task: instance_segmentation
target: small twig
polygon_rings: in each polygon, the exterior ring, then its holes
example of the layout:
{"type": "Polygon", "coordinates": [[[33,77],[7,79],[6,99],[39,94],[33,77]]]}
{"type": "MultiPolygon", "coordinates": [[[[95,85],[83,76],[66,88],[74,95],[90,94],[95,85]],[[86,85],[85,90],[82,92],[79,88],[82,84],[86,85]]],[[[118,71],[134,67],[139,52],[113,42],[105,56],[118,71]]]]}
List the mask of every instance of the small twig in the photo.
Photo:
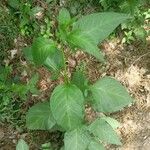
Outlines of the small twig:
{"type": "Polygon", "coordinates": [[[131,65],[132,66],[133,65],[143,57],[144,57],[150,53],[149,51],[148,53],[146,53],[141,56],[134,61],[131,65]]]}

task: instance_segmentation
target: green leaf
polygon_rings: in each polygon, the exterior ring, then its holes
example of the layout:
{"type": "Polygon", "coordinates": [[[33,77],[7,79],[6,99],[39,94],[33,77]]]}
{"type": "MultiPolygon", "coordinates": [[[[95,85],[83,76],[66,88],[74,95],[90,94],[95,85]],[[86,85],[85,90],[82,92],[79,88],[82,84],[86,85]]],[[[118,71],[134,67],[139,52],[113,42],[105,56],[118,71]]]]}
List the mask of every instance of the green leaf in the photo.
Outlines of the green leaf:
{"type": "Polygon", "coordinates": [[[38,94],[38,90],[36,86],[39,79],[39,75],[38,74],[34,74],[30,80],[29,81],[27,85],[27,89],[33,94],[38,94]]]}
{"type": "Polygon", "coordinates": [[[51,80],[55,80],[58,79],[58,78],[60,74],[61,69],[63,69],[65,65],[64,58],[62,51],[61,51],[57,49],[54,51],[56,52],[48,56],[45,62],[44,63],[45,67],[47,67],[50,72],[51,70],[51,80]]]}
{"type": "Polygon", "coordinates": [[[137,38],[144,41],[145,40],[146,40],[147,33],[145,29],[142,27],[138,27],[140,28],[135,28],[134,33],[136,37],[137,38]]]}
{"type": "Polygon", "coordinates": [[[103,13],[96,13],[85,16],[78,20],[74,25],[73,31],[74,30],[80,30],[80,33],[82,37],[90,37],[90,38],[96,46],[99,42],[100,42],[104,40],[109,34],[113,32],[113,31],[116,27],[127,19],[129,18],[129,16],[125,14],[110,12],[105,12],[103,13]]]}
{"type": "Polygon", "coordinates": [[[16,150],[29,150],[29,147],[26,142],[22,139],[21,138],[18,142],[17,147],[16,145],[16,150]]]}
{"type": "Polygon", "coordinates": [[[55,48],[55,53],[50,54],[45,61],[44,64],[49,70],[54,71],[60,71],[60,68],[61,70],[64,66],[64,62],[65,64],[63,54],[60,50],[56,49],[55,48]]]}
{"type": "Polygon", "coordinates": [[[113,31],[119,24],[123,22],[127,19],[130,18],[125,14],[123,14],[111,12],[112,13],[109,12],[105,13],[96,13],[89,15],[83,17],[76,22],[73,26],[73,30],[71,34],[69,35],[68,40],[69,43],[73,44],[73,45],[83,49],[83,51],[84,51],[92,55],[98,59],[100,61],[104,62],[103,54],[100,52],[97,46],[100,43],[98,42],[102,42],[105,38],[109,36],[109,34],[113,32],[113,31]]]}
{"type": "Polygon", "coordinates": [[[84,51],[92,55],[100,61],[104,62],[104,57],[102,53],[97,46],[90,37],[82,34],[82,32],[78,31],[76,32],[72,32],[67,38],[68,43],[72,44],[72,45],[82,49],[84,51]]]}
{"type": "Polygon", "coordinates": [[[92,140],[94,141],[91,141],[88,147],[88,150],[105,150],[104,146],[99,142],[92,140]]]}
{"type": "Polygon", "coordinates": [[[132,15],[134,15],[135,12],[138,6],[140,1],[138,0],[127,0],[123,2],[119,7],[120,7],[122,12],[129,13],[132,15]]]}
{"type": "Polygon", "coordinates": [[[32,48],[30,47],[25,47],[24,49],[23,47],[23,52],[25,56],[25,57],[27,60],[32,62],[33,60],[32,52],[32,48]]]}
{"type": "Polygon", "coordinates": [[[60,71],[55,71],[57,72],[51,72],[50,80],[51,79],[53,81],[58,79],[60,75],[60,71]]]}
{"type": "Polygon", "coordinates": [[[119,138],[115,131],[113,129],[104,119],[99,118],[95,120],[89,127],[89,131],[95,136],[99,138],[99,140],[104,141],[102,142],[107,142],[111,144],[121,145],[121,143],[119,138]]]}
{"type": "Polygon", "coordinates": [[[110,117],[101,117],[101,119],[104,119],[113,129],[117,129],[120,125],[120,123],[116,120],[110,117]]]}
{"type": "Polygon", "coordinates": [[[58,125],[62,126],[65,130],[71,130],[78,127],[82,125],[83,120],[84,116],[83,112],[84,110],[84,100],[82,92],[74,85],[70,84],[68,85],[60,85],[55,88],[53,92],[50,100],[50,104],[53,115],[58,125]]]}
{"type": "Polygon", "coordinates": [[[71,20],[70,14],[68,10],[64,8],[62,8],[59,13],[58,20],[58,21],[60,25],[64,25],[64,26],[68,25],[71,20]]]}
{"type": "Polygon", "coordinates": [[[29,91],[28,87],[26,85],[18,84],[12,84],[11,86],[11,90],[15,96],[15,94],[18,96],[23,100],[26,100],[27,99],[27,95],[29,91]]]}
{"type": "Polygon", "coordinates": [[[81,129],[76,129],[70,132],[66,132],[65,135],[64,140],[65,146],[65,150],[86,150],[90,141],[90,139],[89,135],[87,135],[85,130],[81,129]]]}
{"type": "Polygon", "coordinates": [[[51,143],[49,143],[51,142],[47,143],[42,144],[41,148],[42,146],[42,150],[53,150],[51,143]]]}
{"type": "Polygon", "coordinates": [[[20,4],[19,5],[19,0],[8,0],[8,3],[12,8],[17,9],[18,9],[20,4]]]}
{"type": "Polygon", "coordinates": [[[32,53],[33,59],[35,63],[35,64],[40,65],[42,65],[45,61],[46,59],[49,55],[54,53],[56,48],[55,49],[55,45],[54,42],[50,40],[43,37],[38,37],[40,38],[35,39],[32,45],[32,53]]]}
{"type": "Polygon", "coordinates": [[[79,70],[77,70],[73,73],[72,78],[72,83],[76,85],[84,94],[85,92],[85,91],[87,88],[88,84],[88,80],[86,78],[85,73],[84,75],[83,71],[79,70]]]}
{"type": "Polygon", "coordinates": [[[53,117],[50,109],[49,102],[45,102],[43,103],[39,103],[30,108],[26,116],[26,124],[28,128],[28,129],[35,130],[37,129],[42,130],[48,130],[50,129],[55,125],[55,121],[53,117]]]}
{"type": "Polygon", "coordinates": [[[90,88],[91,91],[93,96],[93,106],[94,106],[96,110],[103,112],[114,112],[119,110],[126,106],[132,102],[132,99],[126,90],[119,82],[112,78],[108,77],[105,77],[99,80],[93,85],[90,88]]]}
{"type": "Polygon", "coordinates": [[[57,35],[60,40],[65,43],[66,43],[67,37],[69,31],[69,27],[72,23],[72,18],[71,20],[70,14],[67,9],[63,8],[62,8],[59,13],[58,20],[59,26],[58,27],[58,31],[59,31],[57,35]]]}

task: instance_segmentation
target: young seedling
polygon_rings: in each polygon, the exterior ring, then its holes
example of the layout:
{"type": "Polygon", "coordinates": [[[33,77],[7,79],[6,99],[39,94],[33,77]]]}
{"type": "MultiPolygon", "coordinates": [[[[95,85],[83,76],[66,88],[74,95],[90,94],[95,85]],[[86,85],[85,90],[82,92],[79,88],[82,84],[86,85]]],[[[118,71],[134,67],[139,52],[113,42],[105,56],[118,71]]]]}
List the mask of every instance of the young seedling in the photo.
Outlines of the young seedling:
{"type": "Polygon", "coordinates": [[[48,130],[50,131],[56,129],[64,132],[64,147],[60,149],[69,150],[105,150],[103,143],[108,142],[106,143],[112,144],[121,145],[120,140],[115,131],[118,126],[118,122],[110,117],[98,117],[95,121],[90,124],[85,121],[85,105],[90,102],[86,100],[85,95],[91,97],[90,103],[94,110],[105,114],[118,111],[132,102],[132,99],[124,87],[119,82],[112,78],[107,76],[100,79],[93,84],[89,84],[81,72],[74,73],[72,79],[68,76],[66,60],[64,52],[64,49],[59,50],[58,45],[63,42],[62,48],[68,45],[70,47],[80,49],[96,58],[99,62],[105,62],[105,60],[97,45],[101,42],[121,23],[128,19],[129,15],[111,12],[103,13],[96,13],[85,16],[77,20],[71,18],[69,12],[64,8],[60,10],[58,20],[57,39],[54,40],[41,37],[35,39],[30,49],[29,49],[31,53],[30,58],[38,66],[44,66],[56,76],[62,75],[64,79],[64,83],[57,86],[52,93],[49,102],[38,103],[29,109],[26,118],[26,124],[28,129],[33,130],[48,130]],[[81,82],[80,78],[83,79],[81,82]]]}

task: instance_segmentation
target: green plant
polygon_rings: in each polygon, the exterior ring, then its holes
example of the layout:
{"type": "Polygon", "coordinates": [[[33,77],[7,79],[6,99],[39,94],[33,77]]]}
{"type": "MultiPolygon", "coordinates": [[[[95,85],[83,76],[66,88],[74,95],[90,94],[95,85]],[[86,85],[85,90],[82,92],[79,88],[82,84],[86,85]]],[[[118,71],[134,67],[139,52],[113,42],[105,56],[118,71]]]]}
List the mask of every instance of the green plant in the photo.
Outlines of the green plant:
{"type": "Polygon", "coordinates": [[[50,31],[51,27],[51,23],[49,19],[47,18],[44,19],[45,24],[40,26],[40,29],[41,33],[40,33],[43,37],[48,38],[50,38],[52,35],[50,31]]]}
{"type": "Polygon", "coordinates": [[[56,33],[57,39],[48,39],[43,37],[39,37],[35,39],[31,47],[26,49],[26,53],[30,60],[33,60],[37,66],[44,66],[58,77],[62,76],[64,80],[64,83],[57,86],[52,93],[50,100],[50,102],[39,103],[30,108],[26,116],[26,124],[28,129],[33,130],[50,130],[48,131],[58,130],[64,132],[64,147],[60,149],[71,150],[97,150],[95,149],[104,150],[103,141],[111,144],[122,145],[119,138],[114,130],[118,127],[118,122],[112,118],[104,116],[103,117],[99,117],[91,124],[85,121],[85,105],[89,103],[94,110],[106,114],[118,111],[132,102],[132,99],[122,85],[114,79],[110,77],[104,77],[93,84],[90,83],[80,69],[74,72],[71,78],[69,77],[67,59],[65,56],[65,51],[66,47],[71,48],[72,52],[76,52],[76,48],[82,49],[83,51],[92,55],[99,61],[103,63],[105,62],[104,56],[99,50],[97,46],[103,40],[121,23],[128,19],[130,17],[126,14],[112,13],[96,13],[85,16],[77,20],[75,18],[71,18],[69,12],[64,8],[60,10],[58,18],[58,29],[56,33]],[[61,49],[58,48],[61,44],[61,49]]]}
{"type": "Polygon", "coordinates": [[[143,41],[143,43],[146,43],[146,38],[148,35],[148,30],[147,32],[144,28],[144,26],[148,26],[148,24],[146,24],[146,19],[147,21],[150,17],[149,14],[150,16],[150,11],[148,9],[144,8],[145,9],[141,8],[141,9],[139,8],[134,11],[133,17],[131,21],[124,23],[121,25],[122,30],[124,30],[124,38],[122,39],[122,43],[126,43],[129,44],[134,41],[136,40],[141,41],[143,41]]]}
{"type": "Polygon", "coordinates": [[[28,0],[8,0],[8,4],[10,7],[10,9],[13,15],[16,16],[17,20],[19,20],[19,26],[21,34],[21,35],[25,36],[34,35],[32,34],[36,31],[34,30],[38,30],[39,26],[37,21],[36,18],[36,14],[43,11],[43,8],[38,6],[34,6],[32,1],[28,0]]]}
{"type": "Polygon", "coordinates": [[[130,21],[126,22],[121,25],[121,28],[124,32],[124,36],[122,40],[122,43],[126,43],[129,44],[134,41],[136,40],[143,41],[145,44],[146,42],[146,38],[148,35],[147,31],[144,29],[145,21],[146,20],[147,20],[149,9],[148,7],[149,3],[147,0],[121,0],[123,1],[117,0],[100,0],[100,3],[103,11],[112,11],[119,12],[128,13],[132,15],[132,19],[130,21]]]}
{"type": "Polygon", "coordinates": [[[2,65],[4,58],[6,58],[7,52],[9,48],[9,51],[12,47],[13,48],[14,39],[15,39],[18,33],[18,29],[16,25],[16,22],[14,20],[14,16],[10,14],[7,8],[4,4],[0,3],[0,61],[2,65]]]}
{"type": "Polygon", "coordinates": [[[21,117],[21,107],[27,98],[29,93],[36,94],[38,94],[38,91],[36,87],[36,84],[38,80],[38,76],[37,74],[32,77],[28,82],[27,84],[22,84],[20,80],[17,76],[15,77],[14,77],[11,75],[12,71],[12,67],[10,66],[6,66],[4,67],[0,67],[0,97],[1,101],[0,106],[0,122],[7,122],[11,123],[11,125],[15,126],[19,126],[22,121],[20,117],[21,117]]]}

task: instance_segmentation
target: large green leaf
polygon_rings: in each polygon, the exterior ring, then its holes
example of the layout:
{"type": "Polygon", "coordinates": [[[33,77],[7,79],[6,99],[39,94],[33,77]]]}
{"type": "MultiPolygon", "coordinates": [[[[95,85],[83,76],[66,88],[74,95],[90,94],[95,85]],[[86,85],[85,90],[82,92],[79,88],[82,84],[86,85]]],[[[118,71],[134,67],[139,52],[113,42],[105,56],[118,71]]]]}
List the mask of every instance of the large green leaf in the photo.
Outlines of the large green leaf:
{"type": "Polygon", "coordinates": [[[56,49],[55,46],[54,42],[50,40],[43,37],[38,37],[40,38],[35,39],[32,45],[32,53],[33,59],[35,63],[35,64],[40,65],[42,65],[46,59],[49,55],[54,53],[56,49]]]}
{"type": "Polygon", "coordinates": [[[104,62],[104,58],[102,57],[104,57],[102,53],[97,46],[98,45],[94,43],[93,39],[92,39],[88,36],[87,35],[83,35],[81,31],[76,31],[78,32],[73,32],[69,35],[67,39],[68,41],[68,43],[72,44],[72,45],[82,49],[84,49],[82,50],[92,55],[98,59],[100,61],[104,62]]]}
{"type": "Polygon", "coordinates": [[[104,61],[103,55],[99,50],[97,46],[99,42],[100,42],[106,38],[119,24],[123,22],[127,19],[130,18],[125,14],[123,14],[111,12],[106,12],[108,13],[96,13],[89,15],[83,17],[76,22],[73,26],[73,30],[69,36],[68,37],[68,42],[78,47],[83,49],[86,52],[92,55],[101,61],[104,61]]]}
{"type": "Polygon", "coordinates": [[[65,150],[86,150],[88,146],[90,141],[90,137],[89,136],[86,132],[85,130],[81,129],[76,129],[70,132],[66,132],[65,135],[64,140],[65,146],[65,150]]]}
{"type": "Polygon", "coordinates": [[[105,150],[104,146],[99,142],[92,140],[94,141],[91,141],[88,147],[88,150],[105,150]]]}
{"type": "Polygon", "coordinates": [[[66,85],[60,85],[55,88],[53,92],[50,100],[50,104],[53,115],[55,119],[58,124],[58,125],[62,126],[65,130],[70,130],[78,127],[82,125],[84,114],[83,115],[84,107],[84,100],[82,92],[74,85],[70,84],[66,85]]]}
{"type": "Polygon", "coordinates": [[[22,139],[21,138],[18,142],[17,147],[16,145],[16,150],[29,150],[29,147],[26,142],[22,139]]]}
{"type": "Polygon", "coordinates": [[[28,129],[35,130],[37,129],[42,130],[46,130],[50,129],[55,125],[55,121],[53,117],[50,109],[49,102],[45,102],[43,103],[39,103],[30,108],[26,116],[26,124],[28,128],[28,129]]]}
{"type": "Polygon", "coordinates": [[[131,103],[132,101],[132,99],[126,90],[119,82],[112,78],[108,77],[105,77],[99,80],[93,85],[90,88],[91,91],[93,96],[93,106],[94,106],[96,110],[103,112],[113,112],[117,111],[121,109],[125,106],[131,103]]]}
{"type": "Polygon", "coordinates": [[[130,17],[126,14],[117,13],[111,12],[105,12],[103,13],[96,13],[85,16],[80,19],[74,24],[74,28],[72,29],[76,30],[74,29],[80,30],[80,32],[81,36],[86,37],[90,37],[91,40],[96,44],[97,44],[106,38],[116,27],[130,17]]]}
{"type": "Polygon", "coordinates": [[[120,140],[118,136],[111,126],[103,119],[98,118],[98,119],[95,120],[89,127],[89,131],[95,136],[99,138],[99,140],[110,143],[111,144],[121,145],[121,144],[120,140]]]}

